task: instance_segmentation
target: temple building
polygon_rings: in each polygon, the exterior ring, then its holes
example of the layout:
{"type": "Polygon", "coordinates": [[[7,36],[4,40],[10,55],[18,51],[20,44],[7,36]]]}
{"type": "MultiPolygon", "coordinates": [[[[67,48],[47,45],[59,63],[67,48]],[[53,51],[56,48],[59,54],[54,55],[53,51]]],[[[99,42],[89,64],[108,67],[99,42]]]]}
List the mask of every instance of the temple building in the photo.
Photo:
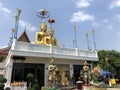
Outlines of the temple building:
{"type": "MultiPolygon", "coordinates": [[[[39,11],[39,17],[41,14],[42,19],[39,27],[40,31],[36,32],[35,37],[32,37],[36,39],[35,40],[34,42],[31,42],[25,30],[18,39],[14,38],[13,39],[11,46],[8,51],[8,53],[4,61],[0,63],[0,70],[2,67],[3,75],[6,79],[7,77],[7,81],[6,85],[9,86],[11,82],[16,81],[21,81],[28,82],[27,75],[27,74],[32,73],[37,79],[41,88],[41,86],[45,86],[47,85],[48,77],[48,66],[51,59],[54,59],[54,62],[57,67],[58,68],[57,73],[61,73],[59,72],[64,69],[66,73],[66,76],[68,80],[74,76],[72,75],[74,75],[76,79],[80,76],[80,72],[83,68],[84,63],[86,60],[89,64],[89,67],[92,68],[92,62],[97,61],[98,61],[98,57],[96,49],[92,51],[80,50],[77,48],[71,48],[63,47],[58,45],[57,40],[54,36],[54,30],[52,26],[52,24],[56,21],[52,19],[49,19],[48,22],[49,22],[51,27],[48,30],[44,19],[46,14],[45,13],[43,8],[40,13],[39,11]]],[[[2,55],[1,53],[0,51],[0,55],[2,55]]]]}

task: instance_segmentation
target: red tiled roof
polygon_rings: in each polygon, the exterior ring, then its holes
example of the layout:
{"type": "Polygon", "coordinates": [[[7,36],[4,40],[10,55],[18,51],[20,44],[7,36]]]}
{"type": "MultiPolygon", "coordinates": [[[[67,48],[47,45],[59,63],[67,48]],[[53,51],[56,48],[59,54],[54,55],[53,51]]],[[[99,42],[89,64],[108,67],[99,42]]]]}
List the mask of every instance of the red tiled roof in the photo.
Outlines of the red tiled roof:
{"type": "Polygon", "coordinates": [[[6,55],[4,56],[8,55],[8,54],[10,47],[9,46],[5,46],[7,47],[0,48],[0,56],[6,55]]]}

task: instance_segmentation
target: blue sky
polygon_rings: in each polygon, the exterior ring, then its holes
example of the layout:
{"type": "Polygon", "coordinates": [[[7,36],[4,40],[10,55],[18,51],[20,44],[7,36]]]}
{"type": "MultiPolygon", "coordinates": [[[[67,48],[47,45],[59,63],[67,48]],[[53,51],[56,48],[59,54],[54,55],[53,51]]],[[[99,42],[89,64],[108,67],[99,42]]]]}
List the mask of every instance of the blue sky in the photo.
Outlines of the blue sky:
{"type": "Polygon", "coordinates": [[[49,23],[47,22],[49,18],[53,18],[56,22],[52,25],[55,31],[54,37],[55,36],[58,42],[58,45],[61,46],[65,45],[65,47],[72,48],[73,48],[74,33],[73,26],[74,25],[76,25],[76,29],[77,45],[79,49],[83,50],[87,50],[87,44],[86,33],[88,33],[89,43],[90,47],[94,49],[94,44],[92,35],[92,31],[94,28],[95,32],[95,40],[97,49],[100,50],[104,49],[107,50],[115,50],[120,51],[120,0],[0,0],[0,47],[2,47],[6,45],[10,42],[9,39],[11,36],[11,29],[15,28],[15,19],[14,17],[17,13],[17,8],[23,9],[22,10],[19,22],[18,37],[19,37],[24,30],[25,26],[29,38],[31,42],[34,42],[35,34],[36,32],[40,31],[39,29],[39,25],[41,21],[41,19],[36,16],[36,13],[42,8],[44,8],[49,11],[51,16],[45,20],[48,27],[49,29],[49,23]]]}

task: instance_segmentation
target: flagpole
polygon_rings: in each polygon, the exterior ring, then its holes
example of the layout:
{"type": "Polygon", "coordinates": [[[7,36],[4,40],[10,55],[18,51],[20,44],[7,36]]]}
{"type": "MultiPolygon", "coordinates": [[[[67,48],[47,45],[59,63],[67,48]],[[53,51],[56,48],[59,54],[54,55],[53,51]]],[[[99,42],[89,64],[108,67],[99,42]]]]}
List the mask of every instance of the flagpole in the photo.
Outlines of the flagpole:
{"type": "Polygon", "coordinates": [[[19,20],[20,15],[21,11],[20,9],[17,9],[17,15],[15,17],[15,30],[14,39],[17,39],[18,28],[19,20]]]}
{"type": "Polygon", "coordinates": [[[76,25],[73,25],[74,30],[75,42],[75,48],[77,48],[77,43],[76,32],[76,25]]]}
{"type": "Polygon", "coordinates": [[[73,48],[75,48],[75,40],[73,40],[73,48]]]}
{"type": "Polygon", "coordinates": [[[90,50],[89,41],[88,37],[88,33],[86,33],[86,37],[87,41],[88,50],[90,50]]]}
{"type": "Polygon", "coordinates": [[[96,30],[92,30],[93,39],[94,43],[94,47],[96,51],[96,46],[95,37],[95,33],[94,35],[95,31],[96,30]]]}

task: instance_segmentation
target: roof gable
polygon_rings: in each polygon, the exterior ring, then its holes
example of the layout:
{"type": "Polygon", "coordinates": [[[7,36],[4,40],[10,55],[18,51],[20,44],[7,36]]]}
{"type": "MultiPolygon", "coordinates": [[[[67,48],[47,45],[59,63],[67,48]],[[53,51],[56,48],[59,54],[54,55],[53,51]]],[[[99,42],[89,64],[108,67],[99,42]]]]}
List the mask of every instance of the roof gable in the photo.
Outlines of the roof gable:
{"type": "Polygon", "coordinates": [[[26,42],[30,43],[30,41],[26,32],[26,30],[24,30],[24,31],[18,39],[18,41],[26,42]]]}

